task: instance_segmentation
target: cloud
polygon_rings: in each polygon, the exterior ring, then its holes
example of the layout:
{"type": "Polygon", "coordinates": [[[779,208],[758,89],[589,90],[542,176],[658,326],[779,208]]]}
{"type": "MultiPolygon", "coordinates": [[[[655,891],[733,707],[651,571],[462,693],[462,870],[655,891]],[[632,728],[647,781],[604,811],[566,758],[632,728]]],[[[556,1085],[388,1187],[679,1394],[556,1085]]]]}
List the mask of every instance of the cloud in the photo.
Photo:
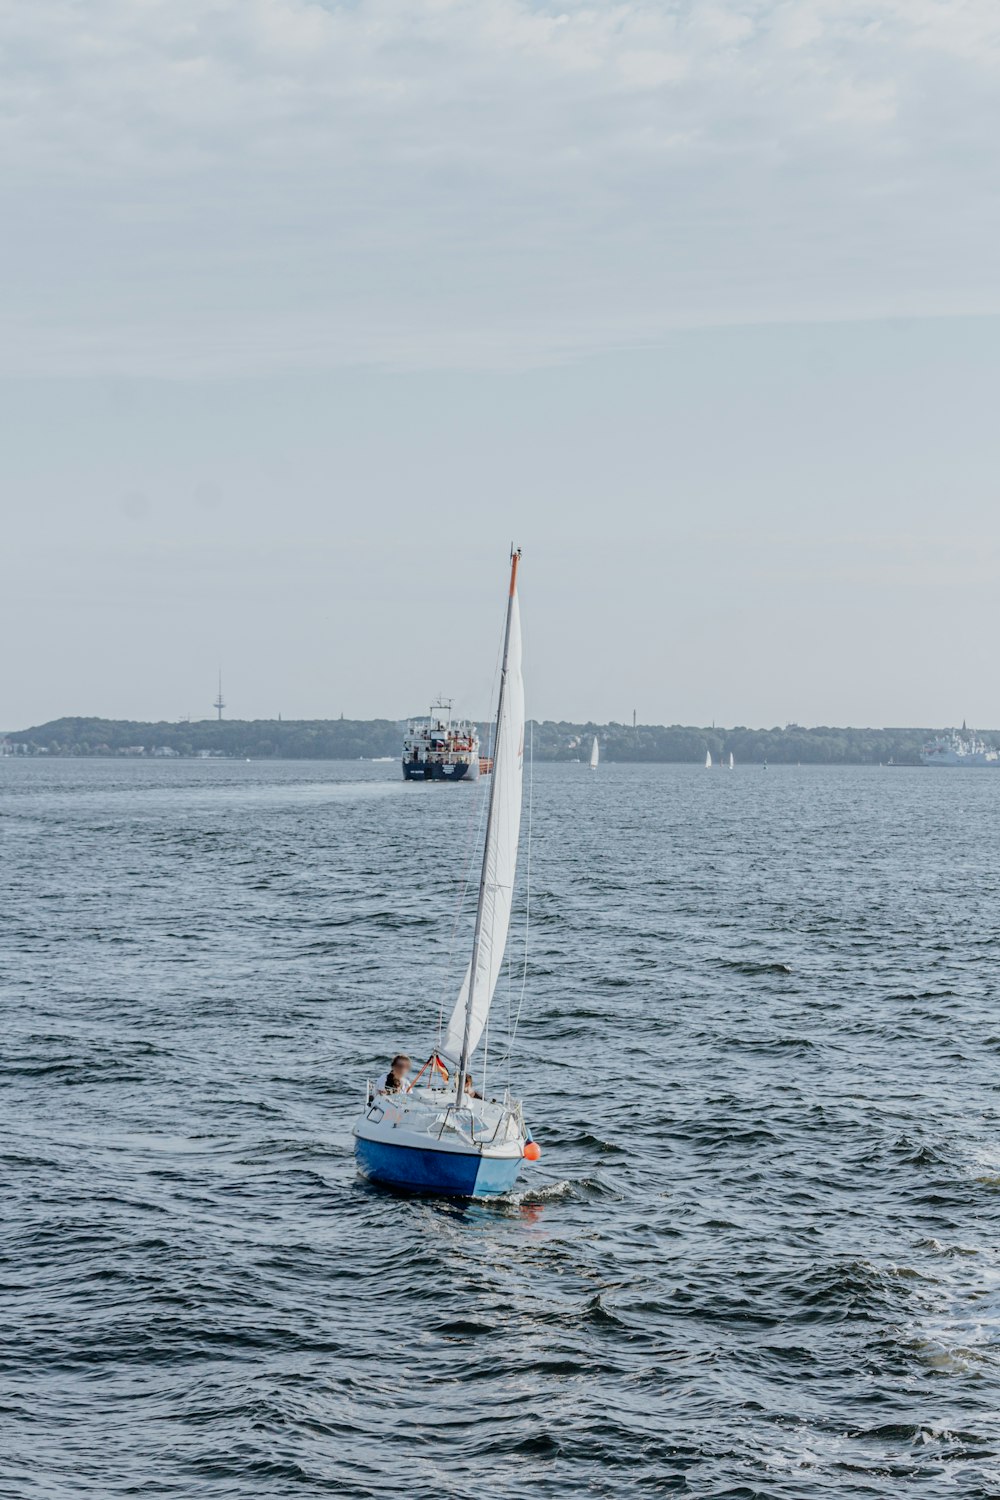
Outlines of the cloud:
{"type": "Polygon", "coordinates": [[[6,301],[0,371],[31,374],[112,371],[179,376],[363,363],[405,367],[507,366],[563,359],[588,350],[654,342],[671,329],[701,324],[1000,312],[996,257],[1000,32],[994,0],[632,0],[547,6],[519,0],[350,0],[0,0],[0,207],[6,227],[0,265],[6,301]]]}

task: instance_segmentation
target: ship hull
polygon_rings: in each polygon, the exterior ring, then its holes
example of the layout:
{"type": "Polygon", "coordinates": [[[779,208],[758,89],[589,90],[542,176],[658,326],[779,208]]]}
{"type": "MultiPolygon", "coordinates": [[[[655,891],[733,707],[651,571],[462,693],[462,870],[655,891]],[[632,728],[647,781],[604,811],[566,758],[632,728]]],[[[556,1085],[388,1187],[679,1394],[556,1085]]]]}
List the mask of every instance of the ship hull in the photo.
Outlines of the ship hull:
{"type": "Polygon", "coordinates": [[[355,1142],[356,1161],[363,1175],[373,1182],[409,1191],[459,1197],[493,1196],[507,1192],[514,1186],[521,1167],[521,1157],[490,1157],[484,1154],[394,1145],[358,1137],[355,1142]]]}
{"type": "Polygon", "coordinates": [[[1000,759],[983,757],[974,755],[963,756],[953,755],[939,755],[921,754],[921,763],[925,766],[951,768],[983,768],[1000,769],[1000,759]]]}
{"type": "Polygon", "coordinates": [[[364,1112],[354,1125],[355,1153],[359,1170],[374,1182],[412,1192],[469,1198],[503,1194],[513,1187],[523,1162],[527,1136],[518,1110],[497,1100],[467,1099],[462,1109],[456,1112],[454,1093],[449,1090],[420,1088],[396,1094],[372,1096],[364,1112]]]}
{"type": "Polygon", "coordinates": [[[473,762],[468,763],[462,762],[450,764],[402,761],[403,779],[426,781],[447,781],[476,780],[479,774],[478,756],[473,762]]]}

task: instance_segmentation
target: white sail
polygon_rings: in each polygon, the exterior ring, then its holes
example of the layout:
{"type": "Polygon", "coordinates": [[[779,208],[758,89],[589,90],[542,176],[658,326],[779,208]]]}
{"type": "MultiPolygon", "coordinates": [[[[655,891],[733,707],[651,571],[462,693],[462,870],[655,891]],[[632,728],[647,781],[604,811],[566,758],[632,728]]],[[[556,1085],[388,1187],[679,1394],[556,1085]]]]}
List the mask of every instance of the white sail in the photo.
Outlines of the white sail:
{"type": "Polygon", "coordinates": [[[706,751],[705,768],[712,768],[712,760],[710,751],[706,751]]]}
{"type": "MultiPolygon", "coordinates": [[[[481,920],[472,1013],[469,1018],[468,1052],[470,1057],[481,1039],[492,998],[501,971],[510,919],[520,826],[524,732],[524,696],[521,663],[522,652],[517,592],[512,596],[506,675],[495,739],[491,791],[492,805],[484,854],[481,920]]],[[[444,1036],[440,1052],[450,1063],[458,1062],[462,1053],[471,969],[470,962],[444,1036]]]]}
{"type": "Polygon", "coordinates": [[[590,768],[593,770],[597,769],[599,762],[599,744],[596,735],[593,740],[590,758],[590,768]]]}
{"type": "Polygon", "coordinates": [[[730,752],[729,759],[729,768],[730,770],[734,769],[734,757],[732,752],[730,752]]]}

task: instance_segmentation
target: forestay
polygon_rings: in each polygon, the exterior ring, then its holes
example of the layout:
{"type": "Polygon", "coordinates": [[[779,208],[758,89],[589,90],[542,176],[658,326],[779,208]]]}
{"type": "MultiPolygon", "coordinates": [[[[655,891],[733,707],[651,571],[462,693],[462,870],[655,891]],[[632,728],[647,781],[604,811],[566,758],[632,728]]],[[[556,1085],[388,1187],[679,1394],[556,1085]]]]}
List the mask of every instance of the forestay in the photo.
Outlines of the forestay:
{"type": "MultiPolygon", "coordinates": [[[[521,638],[517,590],[510,599],[510,622],[507,661],[495,739],[491,811],[487,831],[481,894],[482,909],[472,1010],[469,1018],[468,1055],[472,1054],[481,1038],[502,966],[511,915],[521,813],[524,734],[524,703],[521,638]]],[[[462,1054],[472,966],[470,962],[445,1033],[440,1053],[453,1064],[462,1054]]]]}

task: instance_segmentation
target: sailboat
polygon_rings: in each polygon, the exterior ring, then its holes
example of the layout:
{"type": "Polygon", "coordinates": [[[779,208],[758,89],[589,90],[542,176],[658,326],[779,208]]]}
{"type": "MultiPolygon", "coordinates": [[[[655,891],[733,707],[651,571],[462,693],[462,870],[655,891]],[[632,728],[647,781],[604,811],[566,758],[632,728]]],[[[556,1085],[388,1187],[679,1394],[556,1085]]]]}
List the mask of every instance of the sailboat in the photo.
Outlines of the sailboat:
{"type": "Polygon", "coordinates": [[[728,765],[728,769],[733,770],[734,768],[734,757],[733,752],[730,752],[729,757],[728,765]]]}
{"type": "Polygon", "coordinates": [[[521,1104],[505,1092],[502,1099],[483,1099],[465,1086],[469,1063],[485,1030],[492,997],[501,971],[510,920],[520,825],[524,731],[524,698],[521,665],[522,651],[517,584],[520,550],[512,551],[512,556],[484,849],[470,962],[442,1038],[407,1091],[376,1095],[369,1086],[366,1104],[353,1128],[357,1166],[371,1180],[404,1189],[463,1197],[500,1194],[514,1186],[523,1160],[537,1161],[541,1151],[525,1124],[521,1104]]]}
{"type": "Polygon", "coordinates": [[[598,769],[599,759],[599,745],[597,737],[594,735],[589,764],[592,771],[598,769]]]}
{"type": "Polygon", "coordinates": [[[713,763],[710,751],[707,750],[705,760],[705,768],[708,769],[712,768],[713,763]]]}

